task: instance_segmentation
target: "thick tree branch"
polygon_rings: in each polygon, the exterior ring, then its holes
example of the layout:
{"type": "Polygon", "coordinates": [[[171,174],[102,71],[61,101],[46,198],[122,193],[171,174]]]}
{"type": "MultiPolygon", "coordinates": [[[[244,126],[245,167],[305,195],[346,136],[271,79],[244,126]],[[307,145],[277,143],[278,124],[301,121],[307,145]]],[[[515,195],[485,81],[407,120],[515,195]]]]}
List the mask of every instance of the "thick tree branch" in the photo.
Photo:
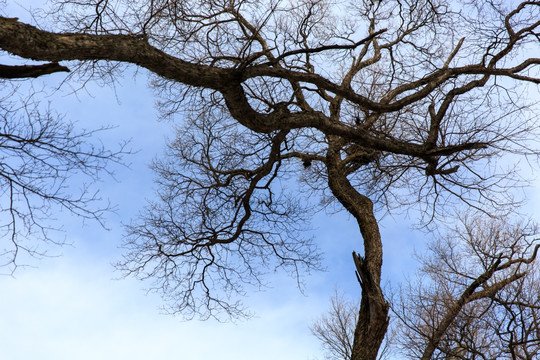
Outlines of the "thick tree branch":
{"type": "MultiPolygon", "coordinates": [[[[0,48],[22,57],[37,60],[57,61],[66,60],[99,60],[104,59],[132,63],[146,68],[163,77],[193,86],[218,90],[222,93],[232,116],[245,126],[256,132],[265,132],[310,127],[318,129],[327,134],[342,136],[376,150],[419,157],[446,154],[471,149],[485,148],[485,144],[474,143],[431,149],[427,155],[425,145],[377,137],[340,122],[331,121],[322,113],[315,111],[298,113],[290,112],[286,109],[279,109],[269,114],[260,114],[252,108],[243,89],[241,81],[254,76],[273,76],[299,82],[309,82],[340,95],[363,106],[380,111],[392,111],[398,109],[428,93],[428,88],[434,88],[443,80],[431,81],[432,76],[416,83],[431,83],[422,90],[415,94],[391,104],[379,104],[355,93],[351,90],[340,87],[318,75],[297,72],[279,68],[258,65],[245,70],[243,74],[235,69],[227,69],[191,63],[169,55],[150,45],[143,37],[128,35],[97,35],[64,33],[58,34],[40,30],[32,26],[11,19],[0,17],[0,48]]],[[[446,69],[443,78],[450,76],[446,69]]]]}
{"type": "Polygon", "coordinates": [[[433,335],[431,336],[423,354],[421,360],[427,360],[431,359],[434,352],[448,328],[462,309],[468,302],[473,301],[473,295],[477,288],[486,283],[498,269],[501,262],[501,257],[494,262],[492,266],[477,278],[464,290],[460,297],[447,312],[434,331],[433,335]]]}
{"type": "Polygon", "coordinates": [[[0,48],[13,54],[28,59],[57,62],[71,60],[108,60],[132,63],[144,67],[161,76],[193,86],[203,86],[207,88],[220,89],[230,83],[233,72],[218,68],[204,65],[193,64],[167,54],[150,45],[144,37],[131,35],[98,35],[67,33],[51,33],[9,18],[0,17],[0,48]]]}
{"type": "Polygon", "coordinates": [[[0,65],[0,78],[9,79],[34,77],[50,74],[57,72],[68,72],[70,71],[67,67],[59,65],[59,64],[55,62],[47,64],[39,65],[26,65],[20,66],[0,65]]]}

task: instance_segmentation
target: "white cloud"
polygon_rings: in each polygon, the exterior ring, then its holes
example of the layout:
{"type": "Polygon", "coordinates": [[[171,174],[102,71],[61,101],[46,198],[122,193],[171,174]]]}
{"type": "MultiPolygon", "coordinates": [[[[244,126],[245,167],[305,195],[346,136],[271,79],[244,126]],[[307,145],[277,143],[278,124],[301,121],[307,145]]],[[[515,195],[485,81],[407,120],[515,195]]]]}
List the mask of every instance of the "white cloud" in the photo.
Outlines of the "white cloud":
{"type": "Polygon", "coordinates": [[[140,283],[128,280],[110,280],[114,276],[103,263],[90,261],[67,256],[53,261],[55,266],[17,272],[15,278],[7,277],[0,278],[0,287],[3,295],[0,299],[0,337],[2,341],[2,357],[8,359],[72,360],[145,359],[183,359],[200,360],[212,358],[237,360],[248,359],[309,359],[318,352],[318,343],[310,336],[307,325],[321,310],[317,301],[299,294],[274,304],[264,303],[264,294],[254,297],[259,299],[258,318],[237,324],[193,321],[183,322],[176,318],[158,314],[159,300],[140,291],[140,283]]]}

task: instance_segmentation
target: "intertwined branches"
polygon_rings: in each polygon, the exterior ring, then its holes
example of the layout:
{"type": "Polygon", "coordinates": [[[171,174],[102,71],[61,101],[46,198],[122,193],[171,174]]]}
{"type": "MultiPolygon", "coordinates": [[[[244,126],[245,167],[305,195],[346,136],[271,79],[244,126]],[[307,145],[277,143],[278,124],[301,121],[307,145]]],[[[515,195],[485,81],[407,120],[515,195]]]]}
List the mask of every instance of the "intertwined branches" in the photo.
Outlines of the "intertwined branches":
{"type": "Polygon", "coordinates": [[[0,251],[1,265],[9,265],[13,271],[17,265],[17,259],[21,252],[39,257],[45,255],[48,249],[41,242],[62,244],[64,240],[59,240],[50,233],[58,229],[54,224],[58,212],[64,211],[85,218],[102,222],[104,212],[110,210],[109,204],[101,199],[100,194],[91,185],[97,181],[111,162],[119,162],[121,155],[126,153],[122,144],[117,151],[106,150],[101,144],[93,144],[90,140],[98,130],[90,131],[77,131],[73,125],[51,110],[43,107],[30,96],[17,103],[16,98],[22,94],[14,90],[0,99],[0,213],[2,217],[0,224],[0,235],[3,244],[0,251]]]}
{"type": "MultiPolygon", "coordinates": [[[[56,19],[56,26],[46,31],[10,18],[0,18],[0,48],[24,58],[54,63],[80,61],[83,65],[130,63],[153,72],[153,86],[163,98],[163,113],[173,117],[180,112],[187,118],[163,161],[156,161],[158,196],[128,228],[127,255],[120,268],[143,278],[151,278],[176,309],[211,316],[218,309],[235,316],[241,310],[234,295],[245,291],[241,284],[262,285],[261,274],[280,265],[293,269],[318,267],[316,254],[309,241],[297,236],[306,206],[318,211],[333,200],[357,221],[363,241],[363,252],[353,255],[363,294],[351,352],[352,359],[375,359],[387,331],[389,306],[381,289],[382,241],[375,211],[414,207],[422,212],[424,224],[446,215],[445,205],[464,204],[488,213],[518,203],[511,190],[521,184],[516,167],[503,167],[500,158],[506,153],[538,157],[536,103],[523,94],[540,84],[540,58],[534,56],[540,36],[540,1],[519,2],[422,0],[344,1],[307,0],[299,1],[199,0],[195,1],[157,0],[126,1],[98,0],[81,1],[61,0],[42,20],[56,19]],[[313,197],[303,205],[286,190],[303,191],[289,184],[295,177],[306,181],[309,193],[323,199],[319,207],[313,197]]],[[[501,253],[478,274],[479,268],[466,269],[475,276],[443,312],[423,354],[425,359],[434,355],[451,329],[451,317],[464,310],[481,287],[516,267],[523,252],[501,253]]],[[[457,286],[449,277],[447,287],[457,286]]]]}
{"type": "Polygon", "coordinates": [[[535,359],[540,351],[539,333],[540,329],[540,316],[537,257],[540,246],[537,227],[530,224],[513,224],[501,218],[487,219],[470,214],[462,219],[462,223],[445,236],[430,244],[428,256],[422,259],[423,265],[416,280],[410,282],[394,306],[400,328],[400,341],[406,354],[411,357],[426,359],[468,359],[472,358],[489,359],[535,359]]]}
{"type": "Polygon", "coordinates": [[[158,198],[149,205],[139,221],[128,227],[126,262],[120,264],[121,268],[142,278],[151,277],[155,282],[155,289],[168,298],[173,305],[171,311],[181,311],[188,317],[199,314],[205,317],[224,310],[229,315],[245,314],[240,303],[230,301],[231,295],[244,294],[244,285],[265,286],[262,277],[268,269],[284,267],[298,278],[304,270],[319,269],[319,255],[309,239],[303,239],[302,231],[308,215],[307,208],[293,190],[287,190],[287,171],[279,155],[287,145],[283,143],[288,132],[265,135],[254,134],[225,119],[198,117],[177,130],[177,139],[170,144],[165,158],[155,161],[153,167],[157,174],[158,198]],[[225,291],[223,297],[214,294],[216,287],[225,291]]]}

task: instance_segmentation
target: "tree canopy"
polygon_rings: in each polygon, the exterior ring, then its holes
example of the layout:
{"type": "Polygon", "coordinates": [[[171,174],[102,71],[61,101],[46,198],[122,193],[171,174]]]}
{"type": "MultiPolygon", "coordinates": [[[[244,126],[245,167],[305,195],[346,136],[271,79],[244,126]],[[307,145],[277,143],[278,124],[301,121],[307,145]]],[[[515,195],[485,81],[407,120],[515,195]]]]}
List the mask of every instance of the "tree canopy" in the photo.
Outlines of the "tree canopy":
{"type": "MultiPolygon", "coordinates": [[[[350,359],[376,359],[388,329],[390,305],[381,285],[383,244],[378,225],[379,215],[395,209],[420,211],[419,222],[430,225],[446,215],[451,206],[474,208],[494,215],[514,207],[520,201],[510,189],[523,184],[515,168],[504,163],[502,155],[515,154],[538,160],[536,99],[527,96],[528,89],[538,90],[539,74],[540,2],[423,0],[341,1],[309,0],[297,1],[199,0],[83,1],[57,0],[49,12],[35,13],[35,25],[0,16],[0,49],[21,58],[22,65],[0,67],[0,75],[8,79],[32,77],[71,69],[87,79],[104,76],[115,78],[125,63],[147,69],[152,75],[152,85],[163,101],[159,105],[164,116],[181,115],[183,120],[165,156],[152,165],[158,175],[158,195],[128,228],[125,259],[118,266],[128,274],[153,280],[155,287],[170,301],[173,311],[206,317],[222,312],[233,316],[243,314],[238,298],[250,286],[259,286],[268,269],[283,268],[297,275],[320,266],[316,243],[302,236],[302,228],[313,212],[330,208],[347,211],[356,221],[362,240],[352,254],[362,292],[350,359]],[[298,179],[298,187],[289,184],[298,179]]],[[[424,343],[423,358],[432,358],[442,346],[442,334],[452,327],[441,325],[424,343]]],[[[498,257],[477,277],[471,273],[471,297],[504,262],[498,257]]],[[[435,319],[442,322],[455,320],[448,312],[435,319]]],[[[463,299],[450,297],[457,305],[463,299]]]]}

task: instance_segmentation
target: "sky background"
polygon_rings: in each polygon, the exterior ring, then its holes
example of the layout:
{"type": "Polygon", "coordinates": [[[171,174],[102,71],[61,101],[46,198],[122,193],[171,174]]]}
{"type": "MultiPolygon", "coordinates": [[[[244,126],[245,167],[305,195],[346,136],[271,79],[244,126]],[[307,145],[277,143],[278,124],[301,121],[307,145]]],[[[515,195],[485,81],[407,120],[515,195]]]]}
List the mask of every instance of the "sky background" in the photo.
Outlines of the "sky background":
{"type": "MultiPolygon", "coordinates": [[[[83,224],[80,218],[60,214],[59,223],[64,229],[62,234],[71,245],[61,248],[50,248],[52,257],[39,260],[25,259],[25,263],[32,266],[18,268],[13,276],[0,276],[0,337],[2,357],[13,359],[105,359],[145,359],[158,357],[164,359],[309,359],[322,358],[319,343],[310,333],[309,324],[326,311],[335,288],[341,289],[351,296],[359,296],[359,290],[354,273],[351,250],[360,250],[360,239],[356,228],[345,213],[332,216],[317,214],[313,221],[314,235],[325,256],[328,271],[305,276],[306,286],[303,293],[298,290],[295,280],[279,273],[269,278],[271,286],[263,292],[251,292],[245,302],[255,314],[254,318],[233,323],[220,323],[214,320],[185,322],[181,317],[166,315],[160,310],[161,300],[156,294],[147,294],[142,283],[133,279],[118,279],[122,276],[111,265],[121,257],[122,223],[129,222],[153,195],[152,172],[147,168],[152,159],[161,153],[172,124],[158,120],[154,104],[155,98],[147,86],[147,77],[142,72],[135,80],[131,73],[126,75],[114,89],[91,83],[74,95],[62,88],[48,98],[54,108],[84,128],[96,128],[103,125],[117,125],[114,129],[101,133],[100,139],[111,147],[123,139],[132,139],[131,147],[138,152],[125,158],[131,167],[116,167],[116,181],[109,179],[99,185],[101,193],[117,206],[117,212],[106,217],[107,231],[91,221],[83,224]]],[[[413,244],[407,228],[388,218],[382,230],[385,237],[385,274],[387,278],[399,278],[410,261],[410,254],[413,244]]],[[[41,82],[56,86],[66,75],[55,74],[34,81],[34,86],[39,87],[41,82]]]]}
{"type": "MultiPolygon", "coordinates": [[[[297,360],[322,358],[319,343],[310,333],[309,324],[327,310],[334,288],[340,288],[351,296],[358,296],[360,291],[354,273],[351,250],[361,250],[360,237],[355,225],[345,213],[332,216],[317,213],[313,222],[313,234],[324,254],[328,271],[307,276],[304,293],[298,291],[295,280],[279,273],[269,278],[271,287],[262,292],[251,292],[245,302],[255,314],[254,319],[232,323],[219,323],[213,320],[184,322],[182,318],[162,314],[160,297],[144,292],[144,283],[131,279],[121,279],[111,264],[121,258],[122,223],[129,222],[153,195],[152,172],[147,168],[152,159],[161,153],[172,124],[158,121],[154,94],[148,89],[146,73],[142,70],[135,79],[131,69],[114,89],[91,83],[74,95],[68,86],[63,86],[48,99],[54,108],[81,127],[96,128],[102,125],[113,125],[117,127],[101,134],[99,139],[112,146],[122,140],[132,139],[131,147],[138,152],[125,159],[132,166],[116,168],[116,181],[109,179],[99,185],[102,194],[117,206],[117,212],[106,216],[108,231],[91,222],[83,224],[80,219],[58,214],[65,238],[73,245],[50,250],[57,256],[40,260],[26,259],[30,267],[19,268],[13,276],[0,276],[0,358],[13,360],[34,359],[46,360],[179,359],[263,360],[268,359],[297,360]]],[[[422,248],[422,233],[412,231],[407,220],[402,217],[385,217],[381,230],[384,241],[384,278],[397,283],[414,269],[413,247],[422,248]]],[[[42,83],[58,87],[66,74],[53,74],[34,81],[36,88],[42,83]]],[[[16,2],[9,2],[8,15],[28,18],[16,2]]],[[[37,2],[18,1],[24,8],[37,2]]],[[[530,208],[534,210],[535,199],[530,208]]]]}

